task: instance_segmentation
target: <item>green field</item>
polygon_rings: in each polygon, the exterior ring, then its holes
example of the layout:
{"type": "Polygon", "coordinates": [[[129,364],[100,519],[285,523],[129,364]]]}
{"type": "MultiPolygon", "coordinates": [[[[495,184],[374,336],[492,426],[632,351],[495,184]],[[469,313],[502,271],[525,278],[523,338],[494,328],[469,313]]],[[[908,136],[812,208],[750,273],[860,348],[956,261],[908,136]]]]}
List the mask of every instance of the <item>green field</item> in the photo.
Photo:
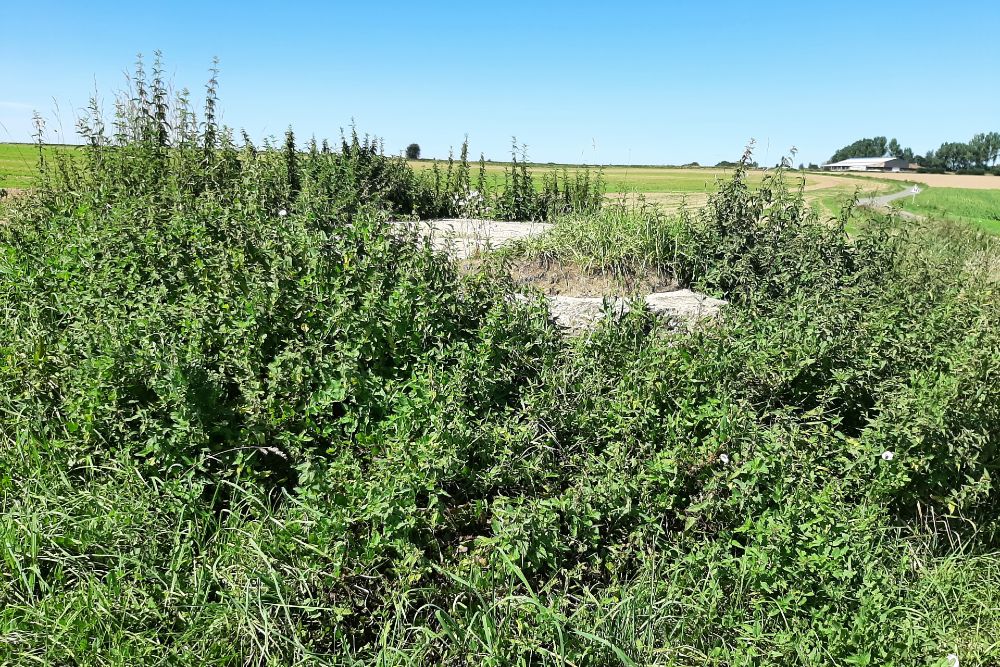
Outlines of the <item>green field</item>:
{"type": "MultiPolygon", "coordinates": [[[[611,166],[602,168],[590,167],[593,177],[600,168],[609,194],[634,194],[674,211],[683,203],[689,206],[702,206],[721,181],[732,175],[733,169],[717,168],[691,168],[640,166],[611,166]]],[[[978,226],[992,233],[1000,233],[1000,191],[942,188],[929,188],[913,202],[907,199],[902,208],[914,213],[964,222],[978,226]]],[[[788,172],[789,183],[796,187],[804,181],[804,198],[824,216],[835,216],[853,196],[866,197],[891,192],[908,184],[884,179],[820,173],[788,172]]],[[[37,147],[31,144],[0,144],[0,187],[19,189],[30,187],[37,172],[38,156],[37,147]]],[[[575,175],[578,166],[533,164],[529,167],[536,178],[536,187],[541,187],[541,175],[551,173],[575,175]]],[[[501,184],[507,163],[490,162],[486,164],[487,183],[491,188],[501,184]]],[[[758,186],[768,172],[755,170],[748,173],[748,183],[758,186]]],[[[419,171],[432,169],[436,162],[429,160],[410,161],[411,166],[419,171]]],[[[48,157],[69,147],[46,146],[45,150],[48,157]]],[[[470,164],[473,180],[478,176],[478,165],[470,164]]],[[[447,163],[440,160],[437,164],[443,171],[447,163]]]]}
{"type": "MultiPolygon", "coordinates": [[[[8,143],[0,143],[0,188],[9,188],[20,189],[30,187],[38,172],[38,147],[32,144],[8,143]]],[[[52,156],[57,150],[67,150],[72,148],[64,146],[45,146],[44,151],[47,156],[52,156]]]]}
{"type": "Polygon", "coordinates": [[[987,190],[929,187],[917,196],[901,200],[903,209],[910,212],[932,218],[942,218],[967,223],[981,228],[993,234],[1000,234],[1000,190],[987,190]]]}
{"type": "MultiPolygon", "coordinates": [[[[709,193],[715,190],[719,181],[732,175],[733,169],[711,168],[697,168],[608,166],[604,167],[590,166],[590,171],[595,176],[600,169],[609,192],[615,193],[628,192],[655,193],[709,193]]],[[[531,165],[530,169],[535,176],[555,172],[562,178],[564,171],[572,177],[582,167],[571,165],[531,165]]],[[[504,170],[510,167],[507,163],[494,163],[485,164],[488,179],[493,183],[502,181],[504,170]]],[[[432,169],[434,161],[411,161],[411,165],[418,169],[432,169]]],[[[750,182],[759,183],[765,172],[755,171],[750,173],[750,182]]],[[[473,177],[478,173],[478,164],[472,164],[473,177]]],[[[440,168],[446,168],[447,162],[437,162],[440,168]]]]}
{"type": "MultiPolygon", "coordinates": [[[[659,204],[672,211],[684,203],[691,206],[703,205],[711,193],[716,191],[720,182],[732,176],[734,169],[718,168],[689,168],[644,166],[589,167],[592,177],[600,170],[609,194],[629,193],[642,196],[648,201],[659,204]]],[[[818,208],[822,215],[835,216],[848,200],[856,194],[861,198],[891,192],[902,186],[897,183],[869,178],[861,179],[821,173],[803,173],[794,171],[787,174],[787,181],[796,188],[804,182],[804,193],[806,201],[818,208]]],[[[573,177],[580,167],[569,165],[544,165],[537,164],[529,166],[536,179],[536,187],[540,187],[540,176],[555,171],[561,179],[565,173],[573,177]]],[[[509,165],[502,163],[490,162],[485,165],[488,185],[495,186],[503,181],[504,171],[509,165]]],[[[747,182],[758,186],[769,172],[754,170],[747,173],[747,182]]],[[[416,170],[430,170],[436,162],[430,160],[409,161],[416,170]]],[[[472,163],[472,178],[477,178],[479,166],[472,163]]],[[[443,170],[447,168],[447,162],[437,162],[438,167],[443,170]]]]}
{"type": "MultiPolygon", "coordinates": [[[[660,204],[669,209],[675,209],[683,202],[691,206],[698,206],[705,203],[709,194],[715,191],[720,181],[732,175],[733,169],[715,168],[688,168],[641,166],[637,167],[611,166],[600,168],[609,194],[633,193],[642,195],[646,200],[660,204]]],[[[806,200],[816,205],[824,215],[834,215],[857,190],[861,196],[886,193],[898,186],[893,183],[867,179],[863,182],[856,179],[814,173],[804,174],[793,172],[789,174],[789,182],[797,186],[804,178],[806,200]]],[[[37,147],[31,144],[0,144],[0,187],[18,189],[30,187],[37,172],[38,156],[37,147]]],[[[580,167],[574,166],[533,164],[529,167],[536,178],[536,186],[541,187],[541,175],[557,171],[561,178],[565,172],[573,176],[580,167]]],[[[486,164],[487,183],[491,187],[501,183],[507,164],[491,162],[486,164]]],[[[410,161],[411,166],[418,170],[431,170],[435,163],[429,160],[410,161]]],[[[757,186],[768,171],[750,171],[747,182],[757,186]]],[[[65,147],[47,146],[45,150],[48,156],[65,147]]],[[[473,181],[478,175],[478,163],[470,164],[473,181]]],[[[437,165],[442,170],[446,169],[447,163],[440,160],[437,165]]],[[[595,177],[599,168],[591,167],[591,174],[595,177]]]]}

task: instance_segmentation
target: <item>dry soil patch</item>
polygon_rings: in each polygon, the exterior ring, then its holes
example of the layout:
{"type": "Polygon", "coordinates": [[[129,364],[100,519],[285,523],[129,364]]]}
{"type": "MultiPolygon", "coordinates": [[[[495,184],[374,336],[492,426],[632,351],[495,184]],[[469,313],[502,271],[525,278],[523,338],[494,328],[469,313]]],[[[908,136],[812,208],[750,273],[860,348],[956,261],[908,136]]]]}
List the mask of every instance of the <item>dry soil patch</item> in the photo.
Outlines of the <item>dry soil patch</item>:
{"type": "Polygon", "coordinates": [[[975,189],[1000,189],[1000,177],[991,175],[978,176],[974,175],[942,174],[898,173],[874,173],[868,174],[856,173],[851,175],[863,178],[873,178],[922,183],[933,187],[975,189]]]}

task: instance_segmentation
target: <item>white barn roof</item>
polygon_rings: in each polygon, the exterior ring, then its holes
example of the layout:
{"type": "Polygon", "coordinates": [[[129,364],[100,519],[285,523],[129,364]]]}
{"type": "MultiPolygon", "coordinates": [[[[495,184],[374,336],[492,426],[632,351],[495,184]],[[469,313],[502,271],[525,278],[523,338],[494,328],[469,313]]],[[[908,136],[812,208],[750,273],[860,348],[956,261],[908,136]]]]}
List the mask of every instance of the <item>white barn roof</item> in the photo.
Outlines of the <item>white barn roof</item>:
{"type": "Polygon", "coordinates": [[[822,166],[826,167],[841,166],[847,167],[854,166],[861,166],[882,167],[888,162],[897,159],[893,157],[880,157],[876,158],[852,158],[833,163],[829,163],[822,166]]]}

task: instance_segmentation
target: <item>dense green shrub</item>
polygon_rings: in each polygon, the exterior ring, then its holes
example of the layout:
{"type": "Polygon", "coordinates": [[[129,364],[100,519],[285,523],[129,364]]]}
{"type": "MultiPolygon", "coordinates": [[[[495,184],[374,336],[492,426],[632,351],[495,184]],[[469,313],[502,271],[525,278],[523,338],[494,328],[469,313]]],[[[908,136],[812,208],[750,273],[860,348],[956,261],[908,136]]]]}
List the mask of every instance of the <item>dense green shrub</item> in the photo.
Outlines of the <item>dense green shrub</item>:
{"type": "Polygon", "coordinates": [[[846,209],[838,224],[830,224],[821,220],[816,212],[803,204],[802,192],[789,191],[780,170],[766,176],[758,189],[751,188],[745,179],[750,157],[748,152],[730,179],[711,197],[707,206],[699,211],[682,211],[683,226],[679,238],[674,270],[682,283],[724,294],[731,299],[775,299],[803,289],[839,289],[855,282],[862,276],[873,281],[886,269],[891,247],[870,238],[857,244],[848,238],[844,228],[852,210],[846,209]]]}

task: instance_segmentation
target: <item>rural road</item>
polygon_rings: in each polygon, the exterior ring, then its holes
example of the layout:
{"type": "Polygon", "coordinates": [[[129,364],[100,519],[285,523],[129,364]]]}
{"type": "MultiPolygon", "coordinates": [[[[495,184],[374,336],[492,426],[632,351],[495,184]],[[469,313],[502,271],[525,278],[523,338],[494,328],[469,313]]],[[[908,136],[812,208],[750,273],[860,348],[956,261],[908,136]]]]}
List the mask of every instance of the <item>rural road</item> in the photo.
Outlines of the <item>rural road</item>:
{"type": "Polygon", "coordinates": [[[871,207],[883,207],[888,205],[893,201],[910,196],[914,196],[923,191],[918,186],[914,186],[903,191],[891,194],[859,200],[859,205],[871,207]]]}

